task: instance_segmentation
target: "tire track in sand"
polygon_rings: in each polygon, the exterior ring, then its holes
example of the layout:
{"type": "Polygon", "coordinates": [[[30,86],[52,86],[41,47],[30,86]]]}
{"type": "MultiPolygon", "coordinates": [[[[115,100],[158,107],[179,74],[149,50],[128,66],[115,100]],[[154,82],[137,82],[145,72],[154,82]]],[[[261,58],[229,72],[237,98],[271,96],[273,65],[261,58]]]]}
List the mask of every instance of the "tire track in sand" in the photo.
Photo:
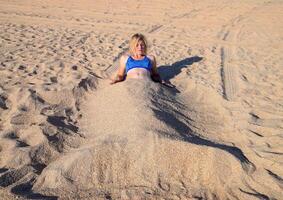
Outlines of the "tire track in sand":
{"type": "MultiPolygon", "coordinates": [[[[236,57],[235,50],[236,52],[236,47],[230,46],[232,47],[227,47],[223,46],[221,49],[221,75],[222,79],[223,95],[226,100],[231,101],[236,101],[237,95],[239,91],[238,80],[239,76],[238,75],[238,70],[236,66],[237,65],[233,65],[233,61],[237,59],[236,57]]],[[[220,32],[219,37],[224,41],[232,41],[230,42],[235,43],[238,41],[238,37],[241,30],[241,25],[239,28],[239,22],[244,18],[240,15],[233,19],[228,25],[224,26],[223,30],[220,32]]]]}

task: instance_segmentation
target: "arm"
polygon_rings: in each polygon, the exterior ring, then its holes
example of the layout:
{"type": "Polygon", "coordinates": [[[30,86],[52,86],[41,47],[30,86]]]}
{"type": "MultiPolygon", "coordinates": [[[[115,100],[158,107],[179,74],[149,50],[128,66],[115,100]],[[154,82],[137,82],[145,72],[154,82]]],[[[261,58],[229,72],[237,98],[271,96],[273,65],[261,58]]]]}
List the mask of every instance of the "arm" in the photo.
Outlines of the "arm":
{"type": "Polygon", "coordinates": [[[117,74],[112,78],[111,79],[110,85],[111,84],[115,84],[115,83],[124,81],[125,79],[126,73],[125,75],[126,66],[126,62],[128,57],[124,55],[122,56],[121,57],[119,62],[119,66],[117,74]]]}
{"type": "Polygon", "coordinates": [[[166,82],[166,81],[161,79],[161,77],[158,72],[156,62],[156,60],[154,56],[150,56],[149,58],[151,59],[152,65],[151,77],[154,82],[156,82],[160,83],[165,86],[170,88],[174,88],[176,87],[169,82],[170,81],[166,82]]]}
{"type": "Polygon", "coordinates": [[[152,64],[151,77],[154,82],[157,82],[162,83],[162,80],[157,70],[156,60],[154,56],[150,56],[149,58],[151,59],[152,64]]]}

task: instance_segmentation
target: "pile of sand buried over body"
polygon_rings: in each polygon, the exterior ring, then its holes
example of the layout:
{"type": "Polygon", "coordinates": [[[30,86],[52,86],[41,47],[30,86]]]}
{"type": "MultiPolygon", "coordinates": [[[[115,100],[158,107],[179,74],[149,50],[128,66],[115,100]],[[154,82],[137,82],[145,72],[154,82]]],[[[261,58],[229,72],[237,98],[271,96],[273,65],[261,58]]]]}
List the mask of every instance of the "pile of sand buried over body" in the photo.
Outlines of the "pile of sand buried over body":
{"type": "Polygon", "coordinates": [[[252,164],[244,156],[239,149],[203,138],[190,128],[190,119],[186,117],[188,111],[185,104],[175,91],[162,85],[147,81],[129,80],[112,86],[102,82],[97,90],[88,96],[81,108],[83,114],[80,125],[88,141],[77,149],[71,151],[46,167],[34,185],[33,190],[42,194],[58,196],[68,198],[103,198],[107,196],[116,199],[131,199],[135,197],[191,198],[195,197],[211,199],[217,197],[221,199],[244,195],[238,188],[246,188],[241,180],[248,179],[249,167],[252,168],[252,164]]]}

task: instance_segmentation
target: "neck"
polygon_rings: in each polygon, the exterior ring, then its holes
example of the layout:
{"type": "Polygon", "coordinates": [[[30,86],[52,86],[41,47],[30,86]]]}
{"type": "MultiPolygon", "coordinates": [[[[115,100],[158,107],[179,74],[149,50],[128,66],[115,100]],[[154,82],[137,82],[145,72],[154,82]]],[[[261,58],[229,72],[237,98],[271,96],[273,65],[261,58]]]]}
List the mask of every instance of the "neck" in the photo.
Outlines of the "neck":
{"type": "Polygon", "coordinates": [[[146,55],[138,54],[134,54],[133,57],[137,59],[139,59],[145,56],[146,55]]]}

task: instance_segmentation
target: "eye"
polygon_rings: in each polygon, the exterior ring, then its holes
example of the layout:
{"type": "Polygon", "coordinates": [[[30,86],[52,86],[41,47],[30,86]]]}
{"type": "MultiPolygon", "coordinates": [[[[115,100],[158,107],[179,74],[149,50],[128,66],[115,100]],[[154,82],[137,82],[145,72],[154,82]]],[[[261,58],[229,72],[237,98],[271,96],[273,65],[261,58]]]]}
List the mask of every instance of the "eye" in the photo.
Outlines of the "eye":
{"type": "Polygon", "coordinates": [[[140,47],[144,48],[145,46],[146,45],[142,42],[140,42],[136,44],[136,47],[140,47]]]}

